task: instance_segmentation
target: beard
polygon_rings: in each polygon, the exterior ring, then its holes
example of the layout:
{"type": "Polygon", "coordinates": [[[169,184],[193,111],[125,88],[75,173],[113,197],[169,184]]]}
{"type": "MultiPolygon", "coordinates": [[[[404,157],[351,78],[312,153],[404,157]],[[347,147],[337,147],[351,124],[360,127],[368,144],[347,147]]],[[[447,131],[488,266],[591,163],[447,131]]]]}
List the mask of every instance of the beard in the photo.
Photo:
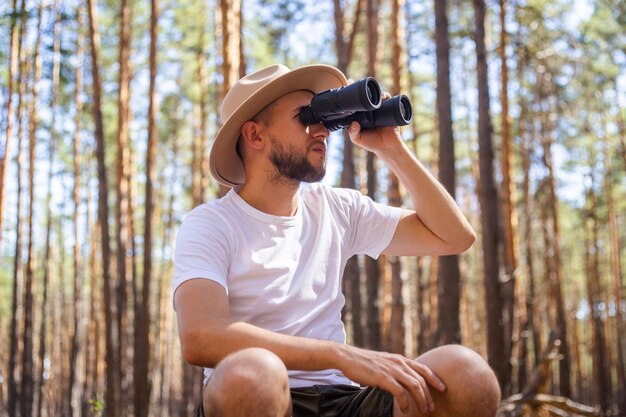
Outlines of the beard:
{"type": "Polygon", "coordinates": [[[326,172],[325,161],[321,168],[316,167],[308,160],[307,156],[308,152],[303,152],[297,147],[291,144],[286,147],[284,147],[273,138],[271,138],[272,144],[272,150],[270,156],[270,160],[274,166],[277,172],[276,179],[285,179],[294,181],[311,183],[320,181],[325,175],[326,172]]]}

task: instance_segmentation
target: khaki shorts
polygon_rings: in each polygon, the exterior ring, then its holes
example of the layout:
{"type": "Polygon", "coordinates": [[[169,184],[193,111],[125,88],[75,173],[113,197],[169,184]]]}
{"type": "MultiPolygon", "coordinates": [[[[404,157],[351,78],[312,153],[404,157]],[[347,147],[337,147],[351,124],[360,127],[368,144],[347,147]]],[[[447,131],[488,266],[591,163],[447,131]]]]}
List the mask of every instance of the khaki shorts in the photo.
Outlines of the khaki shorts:
{"type": "MultiPolygon", "coordinates": [[[[377,388],[363,388],[346,385],[317,385],[309,387],[291,389],[293,408],[293,417],[392,417],[393,401],[392,395],[377,388]]],[[[205,417],[201,401],[196,410],[195,417],[205,417]]]]}

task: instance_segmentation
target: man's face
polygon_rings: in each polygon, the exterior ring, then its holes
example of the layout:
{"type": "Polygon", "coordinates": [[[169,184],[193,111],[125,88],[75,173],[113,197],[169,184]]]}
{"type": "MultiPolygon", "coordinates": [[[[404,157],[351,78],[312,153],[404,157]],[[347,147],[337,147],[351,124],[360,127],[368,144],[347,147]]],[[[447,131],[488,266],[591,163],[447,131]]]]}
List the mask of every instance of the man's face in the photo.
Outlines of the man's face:
{"type": "Polygon", "coordinates": [[[298,115],[301,108],[309,105],[313,96],[311,92],[300,90],[288,94],[276,100],[272,105],[267,130],[270,145],[269,156],[271,162],[276,171],[276,177],[301,182],[318,182],[325,176],[326,151],[326,140],[329,134],[328,130],[321,124],[306,126],[300,122],[298,115]]]}
{"type": "Polygon", "coordinates": [[[307,153],[302,151],[298,146],[292,144],[285,147],[277,140],[272,136],[270,136],[272,147],[270,153],[270,159],[277,173],[277,177],[280,177],[301,182],[306,182],[310,183],[320,181],[324,176],[326,171],[324,162],[321,166],[315,165],[309,161],[307,153]]]}

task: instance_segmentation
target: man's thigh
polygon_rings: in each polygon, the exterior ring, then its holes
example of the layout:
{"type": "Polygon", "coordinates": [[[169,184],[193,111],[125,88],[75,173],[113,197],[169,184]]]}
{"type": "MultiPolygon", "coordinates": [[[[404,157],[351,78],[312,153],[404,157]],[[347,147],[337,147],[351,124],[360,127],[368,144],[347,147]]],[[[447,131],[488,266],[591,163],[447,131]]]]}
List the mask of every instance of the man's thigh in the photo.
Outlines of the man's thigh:
{"type": "Polygon", "coordinates": [[[346,385],[318,385],[309,387],[291,389],[293,409],[293,417],[392,417],[393,399],[392,395],[377,388],[363,388],[346,385]]]}

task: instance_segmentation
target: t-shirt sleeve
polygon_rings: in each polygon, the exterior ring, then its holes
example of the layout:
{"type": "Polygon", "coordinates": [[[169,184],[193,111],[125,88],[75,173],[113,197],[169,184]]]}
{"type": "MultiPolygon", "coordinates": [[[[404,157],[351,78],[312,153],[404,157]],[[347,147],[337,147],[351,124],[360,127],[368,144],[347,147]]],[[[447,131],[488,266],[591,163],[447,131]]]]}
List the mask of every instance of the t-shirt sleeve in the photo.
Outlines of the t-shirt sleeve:
{"type": "Polygon", "coordinates": [[[402,213],[402,209],[375,202],[369,197],[355,190],[339,189],[339,192],[343,194],[343,200],[349,204],[348,214],[349,212],[349,243],[353,254],[365,254],[376,259],[380,254],[389,244],[394,235],[402,213]]]}
{"type": "Polygon", "coordinates": [[[225,222],[216,214],[201,209],[190,213],[184,220],[177,234],[174,258],[173,294],[182,283],[188,280],[198,278],[209,279],[221,285],[228,291],[227,278],[231,259],[229,247],[228,228],[225,222]]]}

